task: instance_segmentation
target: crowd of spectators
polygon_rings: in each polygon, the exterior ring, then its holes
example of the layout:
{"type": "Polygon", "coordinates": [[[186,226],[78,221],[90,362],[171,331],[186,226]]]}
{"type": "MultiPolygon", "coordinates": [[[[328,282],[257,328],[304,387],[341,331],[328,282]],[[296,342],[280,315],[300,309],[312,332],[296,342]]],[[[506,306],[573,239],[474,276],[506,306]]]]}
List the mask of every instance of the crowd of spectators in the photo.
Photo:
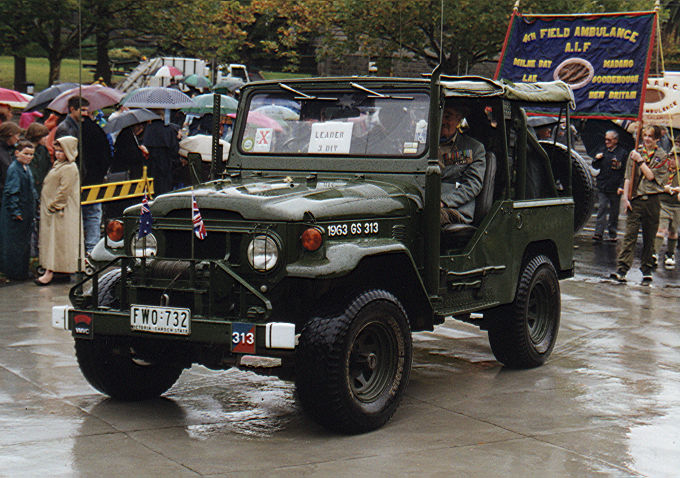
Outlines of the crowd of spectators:
{"type": "MultiPolygon", "coordinates": [[[[24,118],[26,128],[22,128],[14,120],[15,116],[7,105],[0,104],[0,282],[29,279],[34,275],[36,284],[43,286],[59,280],[70,280],[72,274],[84,268],[84,260],[100,240],[104,216],[112,217],[120,215],[125,208],[139,200],[133,199],[111,202],[104,212],[101,203],[82,205],[80,187],[101,184],[114,180],[141,179],[146,166],[147,176],[154,179],[154,194],[158,195],[187,185],[189,181],[187,162],[180,152],[180,142],[184,136],[205,137],[212,134],[212,114],[186,117],[180,110],[173,113],[167,122],[163,110],[155,111],[157,119],[133,124],[111,134],[105,133],[103,127],[106,122],[125,112],[126,108],[119,108],[105,119],[101,111],[91,112],[87,99],[75,96],[70,98],[66,116],[51,112],[24,118]]],[[[223,124],[231,123],[231,118],[225,117],[223,124]]]]}

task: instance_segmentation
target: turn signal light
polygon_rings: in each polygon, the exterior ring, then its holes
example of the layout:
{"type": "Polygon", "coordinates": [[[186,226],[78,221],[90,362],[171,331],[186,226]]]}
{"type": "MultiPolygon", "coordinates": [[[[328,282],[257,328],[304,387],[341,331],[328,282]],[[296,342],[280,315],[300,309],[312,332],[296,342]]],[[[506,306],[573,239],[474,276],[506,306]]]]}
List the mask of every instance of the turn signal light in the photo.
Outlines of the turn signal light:
{"type": "Polygon", "coordinates": [[[123,237],[124,228],[122,222],[118,220],[112,220],[107,223],[106,229],[106,233],[108,238],[112,241],[116,242],[120,241],[123,237]]]}
{"type": "Polygon", "coordinates": [[[322,242],[322,237],[321,233],[318,229],[314,228],[307,228],[303,233],[301,237],[301,241],[303,248],[311,252],[316,251],[321,246],[322,242]]]}

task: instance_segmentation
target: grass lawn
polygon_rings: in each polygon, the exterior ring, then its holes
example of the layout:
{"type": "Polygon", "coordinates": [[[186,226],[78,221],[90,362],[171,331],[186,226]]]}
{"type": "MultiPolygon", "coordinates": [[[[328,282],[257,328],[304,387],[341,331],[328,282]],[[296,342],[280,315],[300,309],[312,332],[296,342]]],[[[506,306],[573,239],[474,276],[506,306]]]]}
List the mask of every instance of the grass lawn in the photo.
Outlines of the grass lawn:
{"type": "Polygon", "coordinates": [[[313,75],[303,73],[287,72],[277,72],[263,71],[261,72],[265,80],[283,79],[306,78],[311,77],[313,75]]]}
{"type": "MultiPolygon", "coordinates": [[[[35,91],[38,92],[46,88],[48,84],[49,64],[47,58],[27,58],[26,62],[27,76],[27,81],[35,84],[35,91]]],[[[14,61],[12,56],[0,56],[0,87],[13,89],[14,79],[14,61]]],[[[78,60],[74,59],[66,59],[61,62],[60,82],[78,82],[78,60]]],[[[82,76],[83,83],[87,84],[93,82],[93,72],[83,67],[82,76]]],[[[119,80],[121,77],[114,77],[114,80],[119,80]]]]}

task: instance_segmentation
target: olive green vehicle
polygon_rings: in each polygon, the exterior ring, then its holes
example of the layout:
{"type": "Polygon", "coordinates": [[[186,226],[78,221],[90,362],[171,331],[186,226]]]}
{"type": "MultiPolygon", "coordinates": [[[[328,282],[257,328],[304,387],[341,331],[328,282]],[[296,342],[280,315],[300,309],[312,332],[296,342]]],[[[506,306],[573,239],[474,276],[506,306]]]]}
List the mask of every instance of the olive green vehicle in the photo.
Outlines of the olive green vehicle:
{"type": "Polygon", "coordinates": [[[239,365],[246,354],[281,359],[280,375],[294,378],[300,402],[307,413],[323,426],[349,434],[377,429],[391,419],[405,391],[412,366],[412,332],[430,331],[448,317],[468,321],[487,331],[494,356],[507,367],[526,368],[544,364],[555,344],[560,320],[560,279],[573,276],[574,203],[571,192],[572,160],[569,146],[537,141],[527,128],[527,109],[549,106],[568,120],[572,91],[563,83],[511,85],[476,77],[445,77],[436,73],[425,79],[366,78],[331,78],[250,83],[243,87],[226,170],[211,181],[156,197],[149,205],[153,218],[152,233],[139,239],[140,205],[125,210],[125,254],[72,288],[64,326],[72,331],[78,363],[86,379],[98,390],[116,399],[137,400],[160,396],[173,385],[183,370],[197,363],[218,370],[239,365]],[[467,109],[468,134],[485,144],[487,165],[472,224],[440,226],[441,171],[437,160],[442,107],[448,102],[461,102],[467,109]],[[192,194],[205,224],[206,236],[200,240],[192,230],[192,194]]]}

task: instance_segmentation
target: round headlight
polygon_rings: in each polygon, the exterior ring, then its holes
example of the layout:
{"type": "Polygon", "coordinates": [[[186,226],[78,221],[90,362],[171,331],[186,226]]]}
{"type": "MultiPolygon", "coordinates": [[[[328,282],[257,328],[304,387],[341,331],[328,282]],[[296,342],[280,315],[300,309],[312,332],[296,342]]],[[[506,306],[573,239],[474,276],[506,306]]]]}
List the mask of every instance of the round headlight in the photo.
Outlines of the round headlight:
{"type": "Polygon", "coordinates": [[[131,255],[135,257],[151,257],[156,256],[157,252],[157,239],[153,234],[149,234],[144,237],[140,238],[135,234],[131,241],[131,255]]]}
{"type": "Polygon", "coordinates": [[[257,235],[252,240],[248,246],[247,251],[247,257],[250,264],[253,269],[259,271],[269,271],[275,267],[279,258],[279,249],[274,239],[266,235],[257,235]]]}

